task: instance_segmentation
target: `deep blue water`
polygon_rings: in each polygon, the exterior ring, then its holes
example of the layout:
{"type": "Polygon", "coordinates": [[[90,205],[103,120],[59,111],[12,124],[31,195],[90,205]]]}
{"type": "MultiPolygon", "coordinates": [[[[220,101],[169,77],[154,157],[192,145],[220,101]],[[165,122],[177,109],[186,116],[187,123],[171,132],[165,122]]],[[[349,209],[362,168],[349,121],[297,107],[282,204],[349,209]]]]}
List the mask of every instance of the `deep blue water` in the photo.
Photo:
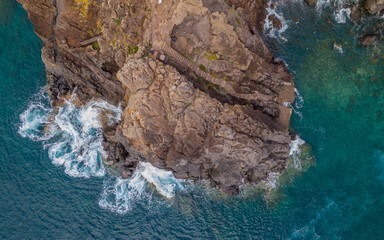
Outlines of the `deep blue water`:
{"type": "Polygon", "coordinates": [[[33,28],[21,6],[13,0],[1,0],[0,5],[0,226],[0,239],[384,239],[384,141],[384,99],[383,95],[384,73],[384,47],[378,43],[375,47],[362,48],[357,45],[356,35],[374,26],[376,20],[365,23],[363,27],[355,27],[348,20],[343,24],[335,23],[333,13],[324,8],[321,16],[317,11],[295,3],[279,6],[288,21],[289,28],[275,38],[266,38],[272,51],[286,62],[294,75],[296,86],[303,100],[295,108],[297,113],[293,115],[292,126],[302,139],[311,144],[318,164],[283,189],[283,197],[276,203],[268,205],[261,194],[236,197],[225,197],[196,189],[176,193],[174,200],[166,200],[154,193],[148,197],[138,198],[124,215],[102,207],[99,203],[108,183],[115,180],[107,174],[101,177],[73,177],[65,173],[66,167],[54,165],[48,155],[49,145],[23,137],[18,133],[22,122],[20,117],[42,94],[42,88],[46,82],[44,66],[40,58],[42,43],[34,33],[33,28]],[[343,54],[334,49],[334,43],[342,44],[343,54]],[[298,25],[293,22],[294,17],[301,17],[298,25]]]}

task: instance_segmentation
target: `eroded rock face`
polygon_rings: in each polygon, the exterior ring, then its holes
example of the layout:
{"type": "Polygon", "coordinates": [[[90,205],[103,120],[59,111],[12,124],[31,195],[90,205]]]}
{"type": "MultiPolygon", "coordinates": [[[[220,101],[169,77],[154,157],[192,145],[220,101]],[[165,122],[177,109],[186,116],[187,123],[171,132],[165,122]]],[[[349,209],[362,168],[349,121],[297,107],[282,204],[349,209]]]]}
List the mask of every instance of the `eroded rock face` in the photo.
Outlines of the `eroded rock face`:
{"type": "Polygon", "coordinates": [[[274,58],[263,43],[260,33],[265,16],[265,0],[230,1],[218,0],[168,0],[159,5],[157,1],[94,0],[82,1],[71,0],[51,1],[20,0],[35,25],[35,30],[45,43],[42,55],[49,76],[52,99],[56,101],[63,95],[75,92],[83,102],[93,98],[102,98],[113,103],[123,102],[122,122],[118,125],[104,128],[104,147],[108,154],[106,161],[119,164],[122,177],[127,178],[131,176],[139,161],[147,161],[160,168],[172,170],[177,178],[205,179],[227,192],[236,193],[240,185],[246,182],[258,182],[266,179],[270,172],[282,172],[288,158],[290,137],[288,129],[291,111],[283,105],[294,101],[294,86],[292,77],[282,61],[274,58]],[[199,66],[201,71],[224,83],[216,85],[192,72],[190,67],[171,56],[162,61],[151,57],[149,50],[161,52],[165,45],[175,50],[190,62],[199,66]],[[233,90],[232,95],[228,92],[222,86],[226,86],[233,90]]]}
{"type": "Polygon", "coordinates": [[[46,0],[42,1],[32,0],[20,0],[35,28],[35,31],[45,43],[42,52],[42,58],[47,70],[51,85],[52,98],[56,100],[60,97],[57,93],[63,94],[63,88],[72,93],[75,89],[77,93],[84,97],[84,101],[93,97],[102,98],[116,104],[123,98],[124,92],[120,83],[116,77],[116,73],[125,62],[125,58],[133,48],[143,41],[142,29],[144,25],[146,16],[143,12],[147,12],[148,7],[146,1],[113,1],[91,0],[84,1],[70,0],[46,0]],[[60,87],[60,83],[65,83],[64,87],[60,87]],[[93,38],[97,40],[87,41],[93,38]]]}
{"type": "Polygon", "coordinates": [[[267,0],[228,0],[227,2],[232,6],[244,9],[245,13],[246,22],[250,29],[255,33],[258,32],[256,33],[262,34],[263,27],[265,19],[267,15],[266,9],[267,5],[267,0]]]}
{"type": "Polygon", "coordinates": [[[129,147],[131,156],[138,155],[158,167],[171,169],[177,178],[202,179],[210,179],[221,188],[227,191],[236,192],[239,186],[245,181],[249,181],[265,179],[269,171],[281,172],[284,168],[289,151],[290,135],[269,116],[248,106],[223,104],[197,89],[194,88],[191,82],[172,67],[157,61],[148,62],[142,59],[137,59],[126,64],[118,74],[119,78],[126,87],[130,98],[127,107],[123,114],[123,120],[118,130],[129,140],[129,147]]]}

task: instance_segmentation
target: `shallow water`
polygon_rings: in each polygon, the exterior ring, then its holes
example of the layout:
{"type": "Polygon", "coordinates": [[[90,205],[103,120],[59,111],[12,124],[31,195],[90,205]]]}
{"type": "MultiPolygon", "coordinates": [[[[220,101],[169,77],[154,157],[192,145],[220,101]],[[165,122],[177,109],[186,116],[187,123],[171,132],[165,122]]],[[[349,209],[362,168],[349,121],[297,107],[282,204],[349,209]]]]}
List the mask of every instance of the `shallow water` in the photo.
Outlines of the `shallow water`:
{"type": "Polygon", "coordinates": [[[52,109],[44,103],[45,72],[40,57],[41,42],[35,34],[24,10],[13,0],[3,0],[0,4],[0,127],[0,239],[281,239],[384,239],[384,228],[382,218],[384,211],[384,143],[382,137],[384,130],[384,110],[383,85],[384,77],[383,48],[380,44],[367,48],[357,47],[356,33],[368,30],[377,19],[355,28],[347,17],[344,22],[335,17],[335,8],[327,8],[327,1],[323,1],[323,7],[315,10],[295,1],[281,2],[278,9],[288,22],[286,29],[266,39],[271,50],[285,61],[294,75],[298,96],[292,121],[292,127],[304,140],[312,145],[318,164],[282,190],[282,195],[277,203],[267,204],[262,194],[243,194],[237,197],[223,196],[214,190],[178,182],[166,173],[144,165],[132,180],[117,179],[114,170],[107,167],[100,173],[102,165],[97,164],[90,170],[73,160],[84,155],[82,163],[97,161],[103,153],[98,141],[99,123],[90,121],[87,129],[81,116],[84,110],[95,114],[95,107],[76,108],[70,104],[61,109],[72,113],[63,115],[72,119],[56,118],[54,136],[43,136],[41,124],[52,109]],[[151,185],[161,186],[168,199],[159,194],[151,185]],[[334,47],[334,43],[342,45],[342,53],[334,47]],[[94,148],[81,148],[83,141],[88,146],[94,144],[94,148]],[[294,23],[294,17],[300,17],[300,23],[294,23]],[[37,111],[28,116],[28,109],[37,111]]]}

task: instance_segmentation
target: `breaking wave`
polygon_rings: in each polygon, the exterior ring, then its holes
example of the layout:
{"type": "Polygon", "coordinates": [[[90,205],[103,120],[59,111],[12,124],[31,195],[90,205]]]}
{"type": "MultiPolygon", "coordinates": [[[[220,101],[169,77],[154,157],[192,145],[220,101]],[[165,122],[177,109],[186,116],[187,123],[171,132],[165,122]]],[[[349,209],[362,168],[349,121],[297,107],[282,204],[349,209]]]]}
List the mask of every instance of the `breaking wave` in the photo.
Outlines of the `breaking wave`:
{"type": "MultiPolygon", "coordinates": [[[[268,5],[266,9],[267,12],[266,17],[264,24],[264,31],[268,37],[274,38],[278,38],[282,40],[287,41],[287,36],[283,36],[283,34],[289,27],[293,23],[293,19],[285,19],[284,14],[285,7],[291,7],[292,4],[296,4],[298,8],[308,8],[303,0],[279,0],[275,1],[269,0],[268,5]],[[277,18],[281,23],[282,27],[279,29],[275,29],[273,26],[273,18],[277,18]]],[[[321,15],[325,8],[331,8],[333,13],[333,18],[337,23],[341,24],[346,23],[350,16],[352,6],[358,3],[358,0],[318,0],[315,10],[317,14],[321,15]]],[[[303,11],[303,9],[299,9],[298,11],[303,11]]]]}
{"type": "MultiPolygon", "coordinates": [[[[297,134],[295,138],[295,139],[291,141],[290,146],[290,150],[289,157],[292,158],[293,164],[293,166],[292,166],[295,170],[300,171],[303,169],[302,163],[299,157],[301,153],[301,146],[306,143],[305,142],[305,141],[301,139],[297,134]]],[[[277,190],[280,185],[280,179],[281,173],[274,172],[270,172],[266,180],[262,181],[262,187],[270,191],[273,190],[277,190]]],[[[288,165],[285,167],[288,168],[288,165]]]]}
{"type": "Polygon", "coordinates": [[[18,131],[20,135],[35,141],[41,141],[54,165],[63,166],[66,174],[72,177],[101,177],[105,176],[104,187],[99,203],[101,207],[120,213],[125,213],[132,209],[132,203],[139,201],[150,205],[157,198],[160,205],[171,203],[163,199],[172,199],[178,190],[183,192],[186,188],[181,180],[177,180],[171,172],[156,168],[149,163],[140,163],[136,171],[130,179],[124,179],[107,175],[107,169],[102,159],[107,156],[102,146],[103,137],[102,132],[102,115],[105,124],[110,125],[120,121],[121,107],[114,106],[104,101],[91,101],[83,106],[77,106],[73,103],[73,99],[65,100],[63,105],[59,108],[55,109],[50,106],[48,94],[43,90],[33,98],[28,107],[20,116],[21,123],[18,131]],[[153,195],[159,195],[153,199],[153,195]]]}
{"type": "Polygon", "coordinates": [[[176,179],[172,173],[172,172],[156,168],[149,163],[141,162],[133,175],[130,179],[123,179],[120,177],[108,179],[104,183],[104,189],[99,200],[99,204],[102,208],[111,210],[120,214],[124,214],[131,210],[135,204],[140,204],[147,208],[162,205],[169,205],[173,202],[171,201],[175,196],[176,192],[182,192],[188,189],[187,188],[184,181],[176,179]]]}
{"type": "Polygon", "coordinates": [[[278,37],[283,40],[287,39],[281,35],[287,30],[290,23],[290,21],[287,21],[284,17],[281,11],[278,7],[279,1],[275,2],[275,1],[270,0],[266,9],[267,13],[267,17],[266,17],[264,25],[264,31],[268,37],[278,37]],[[274,18],[278,19],[281,23],[281,28],[276,30],[273,26],[273,17],[274,18]]]}
{"type": "Polygon", "coordinates": [[[49,105],[49,95],[43,91],[36,95],[34,100],[30,102],[27,110],[23,112],[20,116],[21,124],[19,128],[18,132],[22,137],[26,137],[34,141],[41,141],[49,139],[49,136],[44,136],[44,128],[48,121],[49,116],[53,114],[53,109],[49,105]]]}
{"type": "MultiPolygon", "coordinates": [[[[173,199],[177,194],[192,189],[192,185],[188,181],[176,179],[172,172],[159,169],[146,162],[140,162],[131,179],[122,179],[113,169],[106,166],[102,160],[107,156],[102,146],[103,137],[102,130],[102,125],[111,125],[120,121],[121,108],[111,105],[104,101],[91,101],[82,106],[77,106],[72,99],[65,100],[62,106],[54,109],[50,106],[48,94],[42,90],[30,103],[27,110],[20,115],[21,124],[19,128],[19,134],[34,141],[41,141],[54,165],[63,167],[66,174],[72,177],[104,177],[103,190],[98,201],[99,207],[121,214],[130,212],[136,204],[151,209],[160,206],[169,206],[173,203],[173,199]]],[[[301,163],[297,157],[300,153],[300,146],[305,142],[298,137],[290,144],[291,149],[290,154],[294,161],[294,167],[301,170],[301,163]]],[[[279,184],[279,173],[270,173],[264,184],[267,189],[276,189],[279,184]]],[[[293,108],[301,108],[304,101],[296,89],[296,102],[293,108]]]]}
{"type": "Polygon", "coordinates": [[[300,147],[306,142],[303,140],[298,136],[296,136],[296,137],[290,144],[290,154],[288,154],[292,157],[293,161],[293,164],[294,168],[300,170],[302,169],[302,165],[300,159],[297,157],[300,155],[301,151],[300,147]]]}
{"type": "Polygon", "coordinates": [[[20,115],[21,125],[18,130],[21,136],[29,138],[34,141],[42,141],[44,148],[48,150],[48,155],[54,165],[63,166],[66,174],[75,177],[105,176],[105,168],[102,161],[105,154],[102,145],[102,127],[99,116],[103,110],[109,117],[109,124],[119,120],[121,111],[120,107],[116,107],[103,101],[92,101],[83,106],[78,107],[69,100],[65,100],[63,106],[56,110],[51,107],[49,103],[49,96],[45,93],[40,93],[37,98],[30,103],[28,109],[20,115]]]}
{"type": "Polygon", "coordinates": [[[285,102],[283,106],[292,108],[293,112],[300,117],[301,121],[303,117],[303,116],[300,110],[303,106],[304,104],[304,100],[299,91],[297,90],[299,89],[294,88],[295,96],[295,101],[293,105],[291,103],[287,102],[285,102]]]}
{"type": "Polygon", "coordinates": [[[342,8],[336,10],[334,14],[334,18],[336,22],[340,24],[345,23],[346,23],[347,19],[349,19],[349,17],[351,13],[351,8],[345,7],[347,8],[342,7],[342,8]]]}

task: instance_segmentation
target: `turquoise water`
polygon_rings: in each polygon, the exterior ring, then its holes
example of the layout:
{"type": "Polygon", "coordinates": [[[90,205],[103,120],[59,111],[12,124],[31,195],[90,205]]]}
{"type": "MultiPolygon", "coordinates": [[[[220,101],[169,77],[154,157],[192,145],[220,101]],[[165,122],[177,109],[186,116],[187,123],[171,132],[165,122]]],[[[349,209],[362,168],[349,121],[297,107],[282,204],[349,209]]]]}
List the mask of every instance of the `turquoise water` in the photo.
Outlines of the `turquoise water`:
{"type": "Polygon", "coordinates": [[[187,184],[183,187],[166,173],[144,166],[138,175],[130,182],[122,182],[116,178],[112,170],[104,169],[97,161],[103,153],[98,144],[98,122],[86,126],[84,116],[92,116],[99,108],[94,105],[79,109],[67,103],[61,110],[69,112],[70,119],[61,118],[52,124],[57,130],[53,136],[35,141],[21,135],[28,133],[39,138],[43,137],[41,124],[22,132],[20,128],[38,117],[44,117],[50,109],[44,98],[45,72],[40,57],[42,43],[35,34],[24,10],[13,0],[3,0],[0,4],[0,133],[0,239],[384,239],[384,225],[382,219],[384,215],[384,107],[383,87],[384,75],[383,47],[379,44],[375,47],[359,48],[355,35],[372,27],[377,20],[371,20],[362,27],[354,27],[347,18],[346,23],[336,23],[333,9],[323,8],[321,13],[296,3],[282,4],[277,9],[285,14],[288,28],[276,38],[266,38],[271,49],[287,63],[294,76],[299,95],[292,121],[292,127],[304,140],[312,145],[317,161],[317,165],[283,189],[281,198],[275,203],[267,203],[260,193],[236,197],[224,197],[206,189],[194,188],[187,184]],[[149,187],[148,182],[164,187],[165,195],[175,196],[168,200],[149,187]],[[86,164],[96,160],[94,165],[85,165],[72,161],[83,155],[86,164]],[[333,47],[334,43],[342,44],[343,54],[333,47]],[[292,20],[296,17],[301,17],[298,25],[292,20]],[[90,144],[94,148],[84,148],[90,144]]]}

